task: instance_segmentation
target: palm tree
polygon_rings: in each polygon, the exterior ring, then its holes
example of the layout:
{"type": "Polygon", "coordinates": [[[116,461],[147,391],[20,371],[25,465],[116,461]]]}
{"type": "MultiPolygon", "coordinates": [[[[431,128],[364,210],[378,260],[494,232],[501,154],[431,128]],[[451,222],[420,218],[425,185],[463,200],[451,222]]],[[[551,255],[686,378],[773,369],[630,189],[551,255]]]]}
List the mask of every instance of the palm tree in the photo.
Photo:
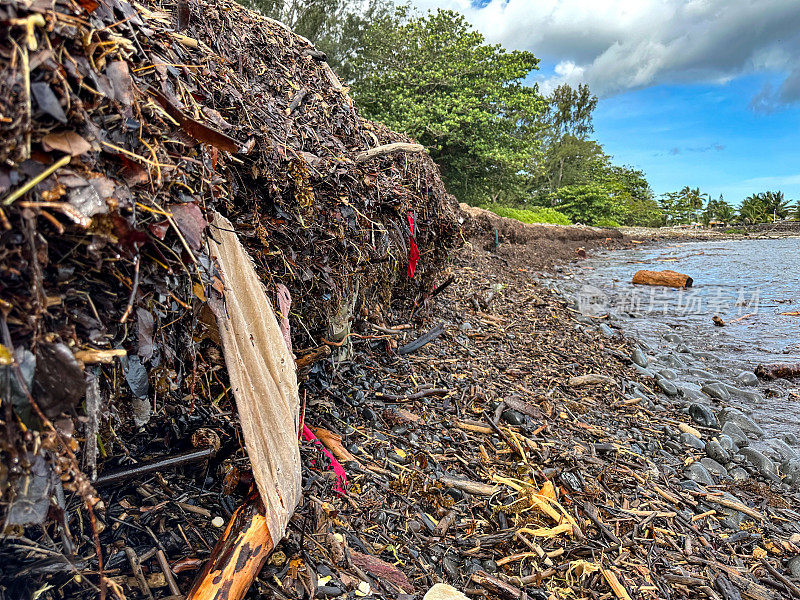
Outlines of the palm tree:
{"type": "Polygon", "coordinates": [[[740,217],[745,220],[753,224],[763,222],[767,220],[766,204],[765,199],[763,194],[752,194],[752,195],[744,199],[739,210],[740,217]]]}
{"type": "Polygon", "coordinates": [[[699,188],[689,188],[689,186],[685,186],[680,192],[680,194],[687,207],[691,210],[695,221],[699,220],[698,214],[703,208],[704,204],[703,199],[709,195],[705,194],[702,194],[699,188]]]}
{"type": "Polygon", "coordinates": [[[785,200],[783,192],[780,191],[776,192],[768,191],[763,195],[765,210],[767,214],[772,214],[772,220],[775,221],[779,218],[785,218],[789,212],[789,201],[785,200]]]}

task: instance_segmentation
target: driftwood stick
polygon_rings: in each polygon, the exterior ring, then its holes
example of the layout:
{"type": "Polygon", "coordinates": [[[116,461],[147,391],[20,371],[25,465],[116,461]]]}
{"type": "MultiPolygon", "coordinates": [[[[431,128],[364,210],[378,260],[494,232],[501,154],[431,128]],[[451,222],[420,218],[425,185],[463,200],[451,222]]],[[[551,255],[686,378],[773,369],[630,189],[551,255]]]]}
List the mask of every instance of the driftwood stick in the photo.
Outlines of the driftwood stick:
{"type": "Polygon", "coordinates": [[[458,478],[446,475],[443,475],[438,478],[441,484],[475,495],[484,496],[490,496],[497,490],[497,486],[490,485],[482,483],[458,478]]]}
{"type": "Polygon", "coordinates": [[[264,563],[275,547],[269,531],[264,506],[257,490],[253,488],[244,503],[234,512],[223,533],[215,545],[208,561],[187,596],[185,600],[241,600],[260,571],[264,563]]]}
{"type": "Polygon", "coordinates": [[[369,160],[396,152],[407,152],[405,153],[421,152],[425,149],[423,145],[417,144],[397,142],[383,145],[358,153],[354,160],[356,164],[360,164],[369,160]]]}

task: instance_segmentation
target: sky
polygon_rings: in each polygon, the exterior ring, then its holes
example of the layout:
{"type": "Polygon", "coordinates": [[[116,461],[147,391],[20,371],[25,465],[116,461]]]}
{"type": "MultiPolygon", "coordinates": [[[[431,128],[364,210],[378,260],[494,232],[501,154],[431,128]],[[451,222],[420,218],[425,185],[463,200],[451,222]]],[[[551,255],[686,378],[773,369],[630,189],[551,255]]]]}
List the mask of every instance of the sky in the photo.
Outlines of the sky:
{"type": "Polygon", "coordinates": [[[532,51],[541,61],[538,71],[528,78],[545,93],[561,83],[587,83],[600,100],[594,116],[595,136],[617,163],[643,169],[656,195],[677,190],[687,185],[737,204],[750,193],[781,189],[789,199],[800,200],[800,0],[414,0],[421,10],[440,7],[459,11],[493,43],[500,43],[506,48],[532,51]]]}

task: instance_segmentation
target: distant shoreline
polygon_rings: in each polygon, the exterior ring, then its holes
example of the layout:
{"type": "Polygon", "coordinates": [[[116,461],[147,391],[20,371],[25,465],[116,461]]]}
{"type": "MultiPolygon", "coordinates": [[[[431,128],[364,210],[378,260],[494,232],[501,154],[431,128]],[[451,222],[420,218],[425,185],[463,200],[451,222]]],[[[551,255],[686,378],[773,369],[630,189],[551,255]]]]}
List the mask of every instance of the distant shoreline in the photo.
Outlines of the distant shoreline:
{"type": "Polygon", "coordinates": [[[714,229],[703,228],[695,229],[680,227],[663,227],[659,228],[637,227],[622,227],[616,228],[627,238],[645,241],[652,241],[666,239],[716,240],[725,239],[773,239],[793,237],[800,237],[800,221],[785,221],[787,222],[767,223],[745,226],[737,226],[714,229]]]}

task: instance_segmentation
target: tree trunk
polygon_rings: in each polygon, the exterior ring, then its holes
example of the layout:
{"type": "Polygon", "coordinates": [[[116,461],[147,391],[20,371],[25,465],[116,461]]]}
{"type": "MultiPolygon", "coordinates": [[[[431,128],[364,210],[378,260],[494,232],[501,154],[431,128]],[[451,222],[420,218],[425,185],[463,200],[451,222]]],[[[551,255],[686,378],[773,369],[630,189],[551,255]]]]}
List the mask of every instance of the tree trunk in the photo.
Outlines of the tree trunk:
{"type": "Polygon", "coordinates": [[[691,287],[693,283],[693,280],[690,276],[670,270],[658,271],[640,270],[634,276],[632,282],[634,284],[682,288],[691,287]]]}

